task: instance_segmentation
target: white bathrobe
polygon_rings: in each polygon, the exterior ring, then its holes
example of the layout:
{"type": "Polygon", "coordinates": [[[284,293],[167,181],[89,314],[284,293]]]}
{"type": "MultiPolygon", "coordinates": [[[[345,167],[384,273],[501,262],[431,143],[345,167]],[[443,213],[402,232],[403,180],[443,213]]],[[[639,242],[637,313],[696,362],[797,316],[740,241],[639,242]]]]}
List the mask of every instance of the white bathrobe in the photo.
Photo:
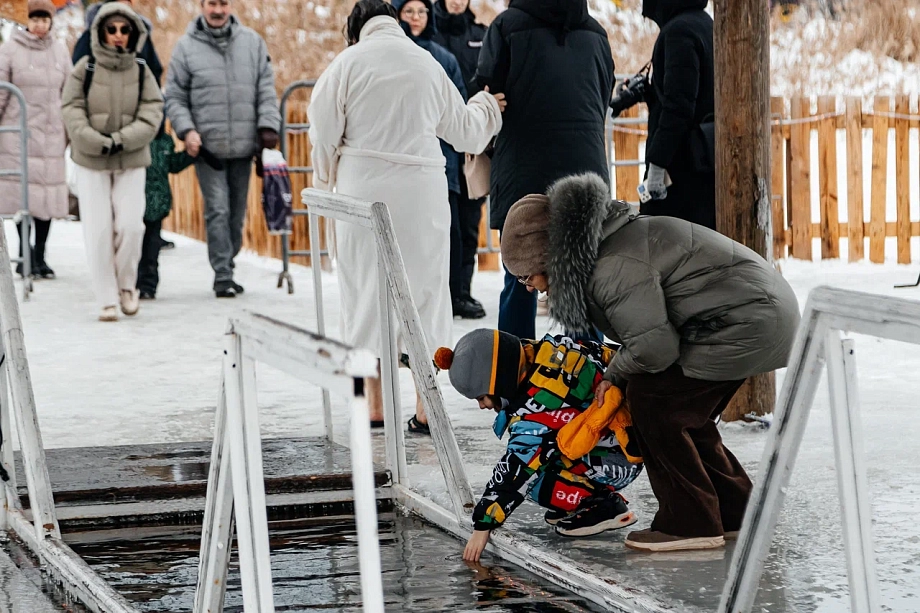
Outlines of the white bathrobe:
{"type": "MultiPolygon", "coordinates": [[[[362,199],[387,203],[429,349],[451,345],[452,313],[448,281],[449,275],[450,211],[444,159],[437,138],[442,138],[459,151],[480,153],[501,127],[501,114],[497,101],[488,93],[477,94],[467,103],[431,54],[411,41],[394,18],[380,16],[370,19],[361,31],[359,42],[342,52],[329,66],[315,85],[308,111],[315,187],[362,199]]],[[[336,248],[340,289],[343,342],[377,352],[381,350],[375,242],[370,230],[339,222],[336,227],[336,248]]]]}

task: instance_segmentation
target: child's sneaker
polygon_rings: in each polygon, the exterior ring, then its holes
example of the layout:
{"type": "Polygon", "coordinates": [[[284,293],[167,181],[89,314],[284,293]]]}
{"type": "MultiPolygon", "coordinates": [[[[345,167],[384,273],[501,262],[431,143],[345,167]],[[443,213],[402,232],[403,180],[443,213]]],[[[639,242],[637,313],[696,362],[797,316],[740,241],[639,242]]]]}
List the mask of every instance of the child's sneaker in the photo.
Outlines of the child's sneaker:
{"type": "Polygon", "coordinates": [[[554,509],[550,509],[545,512],[544,519],[547,524],[554,526],[561,520],[568,516],[570,512],[554,509]]]}
{"type": "Polygon", "coordinates": [[[625,501],[619,494],[612,493],[603,497],[589,499],[584,507],[577,510],[574,514],[558,521],[555,527],[556,533],[563,536],[574,537],[590,536],[610,530],[614,530],[626,527],[636,523],[637,517],[628,507],[625,501]]]}

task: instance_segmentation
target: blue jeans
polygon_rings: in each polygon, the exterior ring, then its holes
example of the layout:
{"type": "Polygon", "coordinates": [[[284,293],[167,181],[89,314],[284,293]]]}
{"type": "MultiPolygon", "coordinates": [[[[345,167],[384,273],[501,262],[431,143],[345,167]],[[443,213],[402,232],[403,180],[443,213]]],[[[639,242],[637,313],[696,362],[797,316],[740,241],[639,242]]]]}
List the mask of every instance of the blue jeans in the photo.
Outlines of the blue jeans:
{"type": "Polygon", "coordinates": [[[517,281],[516,277],[505,268],[504,288],[500,296],[498,323],[498,329],[523,339],[536,339],[535,324],[537,301],[536,292],[528,292],[527,287],[517,281]]]}

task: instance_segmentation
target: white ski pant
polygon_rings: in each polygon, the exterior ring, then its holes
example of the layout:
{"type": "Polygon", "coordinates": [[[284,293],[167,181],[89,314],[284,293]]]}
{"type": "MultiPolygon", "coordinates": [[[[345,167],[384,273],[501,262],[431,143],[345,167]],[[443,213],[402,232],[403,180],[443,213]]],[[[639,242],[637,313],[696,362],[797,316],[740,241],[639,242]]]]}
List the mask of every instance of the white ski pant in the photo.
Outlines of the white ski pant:
{"type": "Polygon", "coordinates": [[[146,204],[145,191],[146,168],[142,168],[114,171],[98,171],[76,165],[76,177],[79,196],[80,218],[83,230],[87,261],[97,302],[100,308],[119,304],[119,291],[135,289],[145,227],[143,221],[146,204]]]}

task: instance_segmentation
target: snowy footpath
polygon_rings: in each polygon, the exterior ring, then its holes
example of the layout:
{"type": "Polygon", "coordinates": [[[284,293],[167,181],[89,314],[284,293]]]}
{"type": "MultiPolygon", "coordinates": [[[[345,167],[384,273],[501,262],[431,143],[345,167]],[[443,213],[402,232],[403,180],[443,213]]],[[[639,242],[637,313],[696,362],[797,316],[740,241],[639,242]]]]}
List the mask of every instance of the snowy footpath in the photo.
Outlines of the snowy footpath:
{"type": "MultiPolygon", "coordinates": [[[[45,447],[49,448],[210,440],[218,386],[222,337],[228,317],[247,311],[260,313],[315,330],[311,269],[294,265],[295,295],[275,287],[281,262],[244,253],[237,259],[236,280],[246,287],[246,294],[233,300],[215,300],[205,244],[169,234],[177,249],[160,254],[161,285],[156,302],[143,302],[139,315],[112,323],[98,323],[78,223],[54,222],[46,258],[57,273],[57,280],[36,282],[32,298],[21,306],[27,348],[45,447]]],[[[920,525],[913,510],[920,495],[920,347],[856,335],[857,364],[883,605],[890,611],[920,611],[920,525]]],[[[849,607],[826,383],[821,384],[793,477],[755,611],[848,611],[849,607]]],[[[624,550],[622,532],[581,540],[562,540],[543,525],[539,508],[525,503],[504,529],[519,531],[536,544],[576,559],[604,578],[683,611],[714,611],[732,551],[648,556],[624,550]]],[[[920,299],[920,288],[895,290],[892,285],[915,280],[918,266],[787,261],[781,264],[803,307],[809,291],[821,284],[881,294],[920,299]]],[[[320,435],[322,426],[319,390],[261,365],[258,374],[262,430],[266,437],[320,435]]],[[[451,389],[446,375],[440,380],[474,490],[480,491],[504,446],[491,433],[490,418],[451,389]]],[[[406,435],[413,486],[446,504],[446,493],[430,439],[406,435]]],[[[732,424],[721,427],[727,443],[754,477],[767,435],[760,426],[732,424]]],[[[455,340],[468,330],[496,325],[500,273],[477,273],[473,293],[483,302],[489,317],[477,322],[455,320],[455,340]]],[[[641,518],[636,528],[648,527],[656,505],[644,475],[625,492],[641,518]]],[[[338,293],[334,275],[326,274],[323,279],[330,336],[337,335],[338,293]]],[[[334,405],[336,440],[346,442],[349,417],[341,401],[334,405]]],[[[404,422],[413,412],[414,394],[408,372],[401,371],[404,422]]],[[[12,224],[6,224],[7,240],[15,247],[12,224]]],[[[547,330],[548,322],[540,319],[537,331],[547,330]]],[[[461,543],[447,557],[460,557],[461,543]]]]}

